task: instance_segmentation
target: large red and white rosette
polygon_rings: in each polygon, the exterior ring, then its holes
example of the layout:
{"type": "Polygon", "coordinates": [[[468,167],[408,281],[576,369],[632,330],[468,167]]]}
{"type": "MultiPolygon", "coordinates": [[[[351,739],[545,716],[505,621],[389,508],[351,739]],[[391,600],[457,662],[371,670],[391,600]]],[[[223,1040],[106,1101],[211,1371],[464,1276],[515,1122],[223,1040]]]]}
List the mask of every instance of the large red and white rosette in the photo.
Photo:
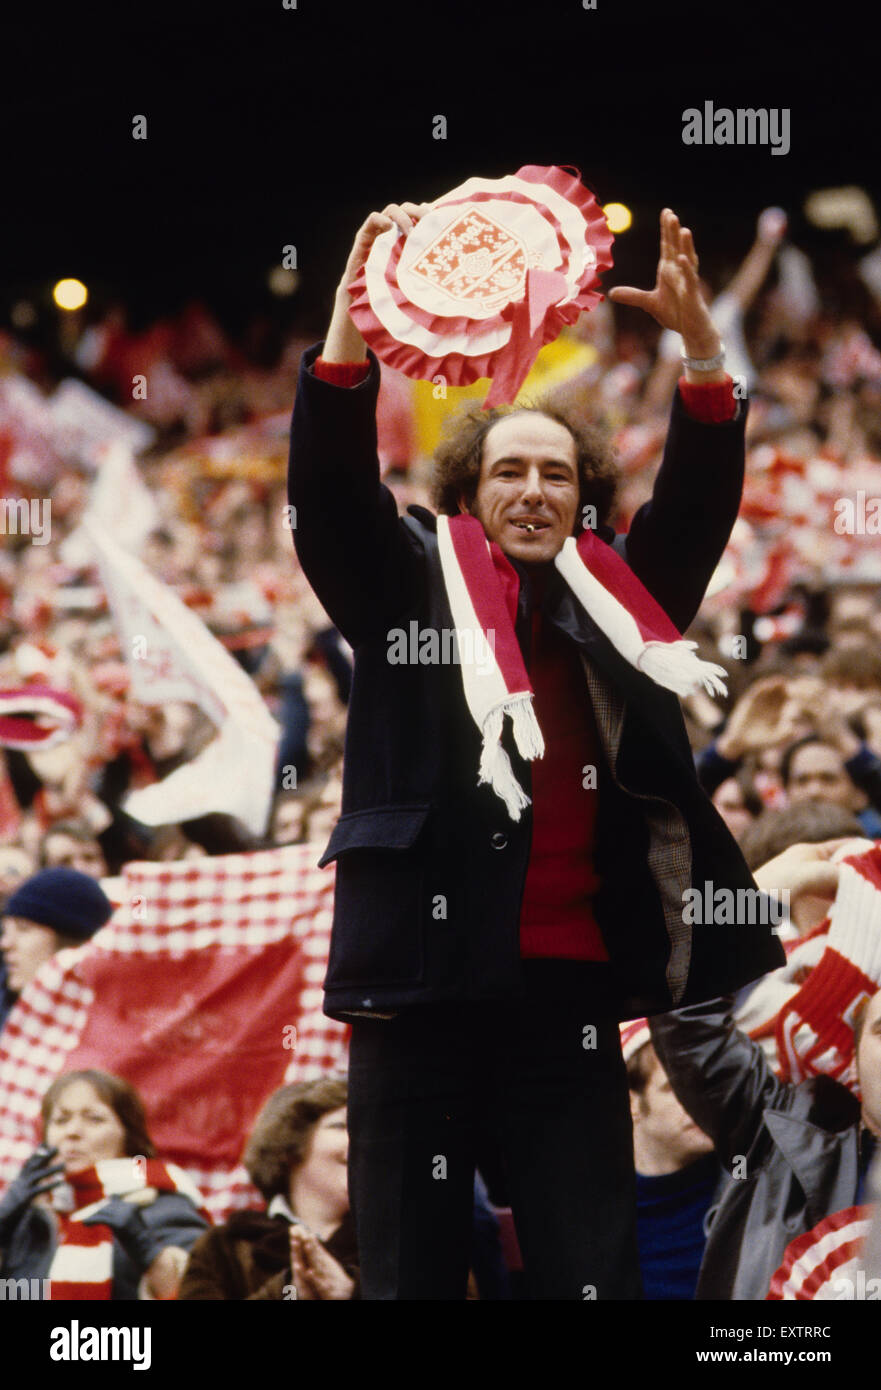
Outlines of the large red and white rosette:
{"type": "Polygon", "coordinates": [[[796,1238],[787,1246],[782,1263],[771,1279],[767,1300],[809,1300],[824,1301],[865,1297],[867,1284],[877,1287],[875,1280],[866,1280],[862,1257],[863,1247],[871,1225],[873,1210],[870,1205],[850,1207],[827,1216],[809,1231],[796,1238]],[[863,1294],[859,1292],[862,1282],[863,1294]]]}
{"type": "Polygon", "coordinates": [[[524,166],[514,175],[495,180],[471,178],[434,203],[406,237],[395,227],[377,237],[364,266],[350,285],[350,315],[378,358],[410,377],[430,380],[440,375],[450,385],[467,385],[484,376],[493,378],[485,407],[513,401],[541,348],[602,298],[598,288],[600,274],[611,266],[612,236],[601,208],[576,171],[555,166],[524,166]]]}

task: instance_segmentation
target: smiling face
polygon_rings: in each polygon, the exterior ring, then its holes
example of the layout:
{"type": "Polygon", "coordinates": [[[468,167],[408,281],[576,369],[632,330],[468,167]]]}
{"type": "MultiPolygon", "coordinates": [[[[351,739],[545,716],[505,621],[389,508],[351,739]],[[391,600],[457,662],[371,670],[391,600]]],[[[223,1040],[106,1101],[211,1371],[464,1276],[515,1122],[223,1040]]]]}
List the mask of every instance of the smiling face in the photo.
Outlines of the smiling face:
{"type": "Polygon", "coordinates": [[[119,1158],[125,1156],[125,1128],[115,1112],[88,1082],[77,1079],[65,1087],[57,1097],[46,1125],[45,1142],[58,1149],[58,1160],[63,1163],[67,1172],[75,1172],[91,1166],[101,1160],[119,1158]]]}
{"type": "Polygon", "coordinates": [[[489,540],[497,542],[505,554],[530,565],[551,562],[574,530],[580,496],[576,444],[567,427],[539,412],[517,412],[496,422],[484,437],[480,476],[471,511],[481,522],[489,540]]]}

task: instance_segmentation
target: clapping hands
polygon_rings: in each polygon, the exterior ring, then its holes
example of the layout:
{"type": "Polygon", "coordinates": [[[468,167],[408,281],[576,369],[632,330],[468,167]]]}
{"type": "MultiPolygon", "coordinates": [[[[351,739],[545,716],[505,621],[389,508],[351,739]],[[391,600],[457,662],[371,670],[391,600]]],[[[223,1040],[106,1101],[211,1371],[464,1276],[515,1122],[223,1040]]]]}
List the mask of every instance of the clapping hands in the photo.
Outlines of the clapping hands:
{"type": "Polygon", "coordinates": [[[324,1247],[314,1234],[301,1225],[293,1224],[290,1229],[290,1242],[292,1275],[298,1299],[344,1301],[351,1299],[355,1283],[339,1263],[324,1247]]]}

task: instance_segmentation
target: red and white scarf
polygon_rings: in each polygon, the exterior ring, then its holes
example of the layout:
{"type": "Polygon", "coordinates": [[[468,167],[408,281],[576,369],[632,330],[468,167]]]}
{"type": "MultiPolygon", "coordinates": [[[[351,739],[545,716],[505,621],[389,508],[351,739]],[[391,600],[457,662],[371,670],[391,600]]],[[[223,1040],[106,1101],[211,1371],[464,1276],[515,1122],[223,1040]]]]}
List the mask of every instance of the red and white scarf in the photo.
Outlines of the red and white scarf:
{"type": "Polygon", "coordinates": [[[111,1229],[103,1224],[85,1225],[84,1219],[94,1214],[112,1197],[126,1197],[139,1206],[148,1205],[159,1192],[177,1191],[188,1197],[198,1209],[202,1206],[201,1196],[186,1173],[174,1164],[166,1164],[158,1159],[128,1158],[101,1161],[91,1167],[66,1175],[64,1187],[55,1190],[62,1196],[54,1198],[60,1205],[66,1196],[73,1209],[58,1212],[58,1244],[49,1272],[51,1299],[59,1301],[110,1300],[112,1295],[114,1241],[111,1229]]]}
{"type": "Polygon", "coordinates": [[[68,692],[34,684],[19,688],[0,691],[0,747],[26,751],[51,748],[69,738],[82,723],[83,711],[79,700],[68,692]]]}
{"type": "MultiPolygon", "coordinates": [[[[481,524],[474,516],[437,517],[439,550],[446,592],[457,632],[476,634],[476,641],[459,645],[465,698],[483,739],[478,782],[490,784],[516,822],[529,800],[519,785],[501,741],[504,716],[510,715],[516,747],[527,761],[544,755],[544,741],[532,705],[533,694],[514,627],[519,586],[518,575],[496,542],[489,543],[481,524]]],[[[569,536],[553,562],[586,612],[620,653],[633,666],[661,686],[683,696],[703,685],[709,694],[726,693],[724,668],[698,658],[695,642],[682,640],[678,630],[621,557],[587,528],[577,540],[569,536]]]]}

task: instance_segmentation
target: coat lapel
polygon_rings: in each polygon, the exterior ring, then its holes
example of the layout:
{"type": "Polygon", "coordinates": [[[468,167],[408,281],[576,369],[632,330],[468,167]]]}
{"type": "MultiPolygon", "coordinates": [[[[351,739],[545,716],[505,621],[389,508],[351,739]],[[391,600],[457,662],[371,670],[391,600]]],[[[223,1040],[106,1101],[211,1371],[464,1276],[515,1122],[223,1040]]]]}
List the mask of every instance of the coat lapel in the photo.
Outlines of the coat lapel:
{"type": "Polygon", "coordinates": [[[769,1109],[764,1114],[765,1125],[778,1148],[790,1166],[805,1195],[809,1219],[813,1224],[835,1210],[852,1203],[857,1184],[858,1172],[857,1140],[854,1131],[830,1132],[806,1119],[781,1110],[769,1109]]]}

